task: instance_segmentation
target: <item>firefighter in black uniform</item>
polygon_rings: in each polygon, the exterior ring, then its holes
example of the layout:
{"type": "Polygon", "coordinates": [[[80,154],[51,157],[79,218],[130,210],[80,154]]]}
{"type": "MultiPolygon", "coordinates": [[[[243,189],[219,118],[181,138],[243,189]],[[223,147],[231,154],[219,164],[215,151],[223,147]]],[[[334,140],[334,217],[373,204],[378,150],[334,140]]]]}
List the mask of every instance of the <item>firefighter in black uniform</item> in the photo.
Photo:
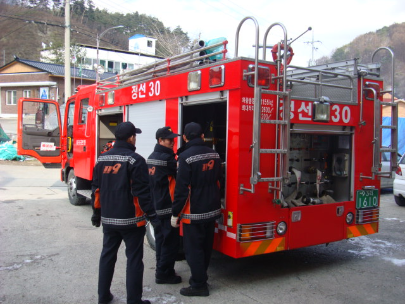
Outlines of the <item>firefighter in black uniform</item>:
{"type": "Polygon", "coordinates": [[[117,257],[117,253],[123,239],[126,247],[127,265],[126,278],[127,304],[151,303],[147,300],[142,301],[143,279],[143,246],[146,218],[152,222],[156,230],[160,229],[155,210],[151,201],[147,166],[144,158],[135,152],[136,134],[142,132],[130,122],[125,122],[118,125],[115,133],[116,141],[113,148],[103,154],[99,157],[93,173],[92,190],[92,201],[93,211],[92,222],[94,226],[99,227],[101,222],[103,226],[103,245],[99,265],[99,274],[98,289],[99,303],[110,303],[113,299],[110,289],[117,257]]]}
{"type": "Polygon", "coordinates": [[[173,151],[174,143],[174,138],[181,135],[173,133],[171,127],[164,127],[157,130],[156,135],[157,143],[153,151],[147,160],[152,199],[159,220],[161,225],[161,233],[155,233],[156,255],[156,267],[155,282],[158,284],[177,284],[182,282],[181,277],[175,274],[174,266],[180,243],[179,229],[171,227],[172,204],[174,193],[175,181],[177,169],[177,162],[173,151]]]}
{"type": "Polygon", "coordinates": [[[215,220],[220,217],[221,213],[220,194],[220,187],[219,182],[222,178],[221,165],[221,161],[218,153],[204,144],[204,135],[199,124],[192,122],[185,126],[183,138],[187,144],[179,149],[178,166],[174,199],[173,203],[171,223],[173,227],[178,227],[179,216],[183,225],[183,242],[186,258],[191,271],[190,286],[180,290],[180,293],[185,296],[208,296],[209,292],[207,284],[208,277],[207,272],[212,251],[215,227],[215,220]]]}

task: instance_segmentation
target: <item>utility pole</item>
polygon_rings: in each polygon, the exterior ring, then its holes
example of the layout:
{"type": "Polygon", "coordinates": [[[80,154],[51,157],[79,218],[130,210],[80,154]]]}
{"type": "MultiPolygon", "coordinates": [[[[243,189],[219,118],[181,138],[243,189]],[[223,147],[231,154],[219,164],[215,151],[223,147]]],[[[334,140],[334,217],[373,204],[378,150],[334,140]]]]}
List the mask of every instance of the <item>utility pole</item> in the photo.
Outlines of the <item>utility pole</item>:
{"type": "Polygon", "coordinates": [[[65,83],[64,102],[66,103],[68,98],[71,96],[71,80],[70,59],[70,6],[70,0],[66,0],[65,5],[65,65],[64,63],[65,74],[64,85],[65,83]]]}
{"type": "Polygon", "coordinates": [[[311,44],[312,52],[312,57],[309,63],[309,66],[314,66],[315,64],[314,55],[314,51],[318,49],[318,48],[315,47],[315,43],[323,43],[320,41],[314,41],[314,30],[312,33],[312,41],[308,41],[303,43],[311,44]]]}

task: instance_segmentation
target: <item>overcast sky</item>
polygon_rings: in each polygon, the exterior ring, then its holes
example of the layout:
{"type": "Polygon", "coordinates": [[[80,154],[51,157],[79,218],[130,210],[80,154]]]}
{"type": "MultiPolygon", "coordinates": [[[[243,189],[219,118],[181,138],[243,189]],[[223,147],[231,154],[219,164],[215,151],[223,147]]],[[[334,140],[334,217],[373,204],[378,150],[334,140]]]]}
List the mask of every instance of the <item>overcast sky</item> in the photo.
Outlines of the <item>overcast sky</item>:
{"type": "MultiPolygon", "coordinates": [[[[260,29],[260,45],[263,40],[263,35],[269,26],[275,22],[280,22],[287,28],[288,38],[295,39],[309,27],[313,28],[312,32],[308,32],[292,44],[295,55],[292,64],[306,66],[312,57],[312,47],[310,42],[314,39],[314,60],[323,56],[330,56],[335,49],[349,43],[358,36],[397,23],[405,22],[405,0],[339,0],[335,1],[323,0],[180,0],[93,0],[94,4],[101,9],[106,8],[109,12],[131,13],[137,11],[142,14],[153,16],[163,22],[165,26],[173,29],[179,25],[192,39],[199,37],[203,40],[208,40],[220,37],[226,37],[229,42],[229,50],[232,56],[234,55],[235,34],[239,23],[245,16],[252,16],[257,19],[260,29]]],[[[242,27],[240,35],[240,48],[239,55],[253,55],[253,48],[255,31],[253,21],[247,20],[242,27]]],[[[278,42],[282,37],[280,29],[275,29],[270,32],[266,43],[272,45],[278,42]]]]}

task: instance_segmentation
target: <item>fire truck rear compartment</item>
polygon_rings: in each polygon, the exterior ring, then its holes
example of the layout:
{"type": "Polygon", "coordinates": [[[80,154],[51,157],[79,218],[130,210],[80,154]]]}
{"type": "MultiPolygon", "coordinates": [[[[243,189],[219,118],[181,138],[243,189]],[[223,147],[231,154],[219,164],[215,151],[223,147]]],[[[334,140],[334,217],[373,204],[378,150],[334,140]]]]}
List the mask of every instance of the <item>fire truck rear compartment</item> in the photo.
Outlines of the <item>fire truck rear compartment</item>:
{"type": "Polygon", "coordinates": [[[220,155],[222,162],[226,162],[226,142],[227,110],[227,102],[219,102],[217,103],[212,103],[189,106],[183,106],[182,111],[182,125],[181,130],[183,131],[186,124],[190,122],[195,122],[201,125],[207,145],[215,150],[220,155]]]}
{"type": "MultiPolygon", "coordinates": [[[[216,103],[212,103],[187,106],[183,106],[182,109],[181,130],[183,131],[186,124],[190,122],[195,122],[200,124],[204,134],[204,138],[207,145],[215,150],[220,156],[222,162],[223,176],[223,180],[221,183],[221,203],[224,208],[225,204],[225,191],[226,169],[226,153],[227,149],[226,145],[227,123],[227,102],[218,102],[216,103]]],[[[182,142],[182,146],[186,143],[182,142]]]]}
{"type": "Polygon", "coordinates": [[[110,143],[115,140],[115,134],[114,136],[115,130],[117,125],[123,121],[123,117],[122,112],[118,114],[100,115],[99,118],[99,132],[98,151],[100,152],[106,149],[108,149],[108,143],[110,143]]]}
{"type": "Polygon", "coordinates": [[[348,201],[352,198],[350,197],[351,181],[351,168],[352,142],[351,135],[310,134],[306,133],[293,133],[291,136],[289,162],[291,174],[290,183],[283,187],[283,195],[285,200],[289,207],[294,207],[348,201]]]}

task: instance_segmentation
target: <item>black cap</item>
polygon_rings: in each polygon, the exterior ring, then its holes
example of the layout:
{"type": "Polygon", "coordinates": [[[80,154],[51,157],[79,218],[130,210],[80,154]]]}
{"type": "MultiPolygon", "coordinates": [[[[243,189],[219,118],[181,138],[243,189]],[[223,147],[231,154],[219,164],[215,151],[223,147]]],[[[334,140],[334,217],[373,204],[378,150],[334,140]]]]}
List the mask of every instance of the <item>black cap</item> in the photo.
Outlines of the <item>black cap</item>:
{"type": "Polygon", "coordinates": [[[123,122],[118,125],[115,131],[115,136],[117,140],[126,140],[132,136],[136,134],[138,134],[142,133],[141,129],[135,127],[133,123],[131,122],[123,122]]]}
{"type": "Polygon", "coordinates": [[[202,133],[202,129],[200,125],[199,124],[194,122],[187,123],[184,129],[184,134],[188,140],[191,140],[196,138],[201,137],[202,133]]]}
{"type": "Polygon", "coordinates": [[[156,139],[162,138],[163,139],[172,139],[177,137],[181,135],[174,133],[173,132],[170,126],[165,126],[167,127],[160,128],[157,130],[156,135],[156,139]]]}

